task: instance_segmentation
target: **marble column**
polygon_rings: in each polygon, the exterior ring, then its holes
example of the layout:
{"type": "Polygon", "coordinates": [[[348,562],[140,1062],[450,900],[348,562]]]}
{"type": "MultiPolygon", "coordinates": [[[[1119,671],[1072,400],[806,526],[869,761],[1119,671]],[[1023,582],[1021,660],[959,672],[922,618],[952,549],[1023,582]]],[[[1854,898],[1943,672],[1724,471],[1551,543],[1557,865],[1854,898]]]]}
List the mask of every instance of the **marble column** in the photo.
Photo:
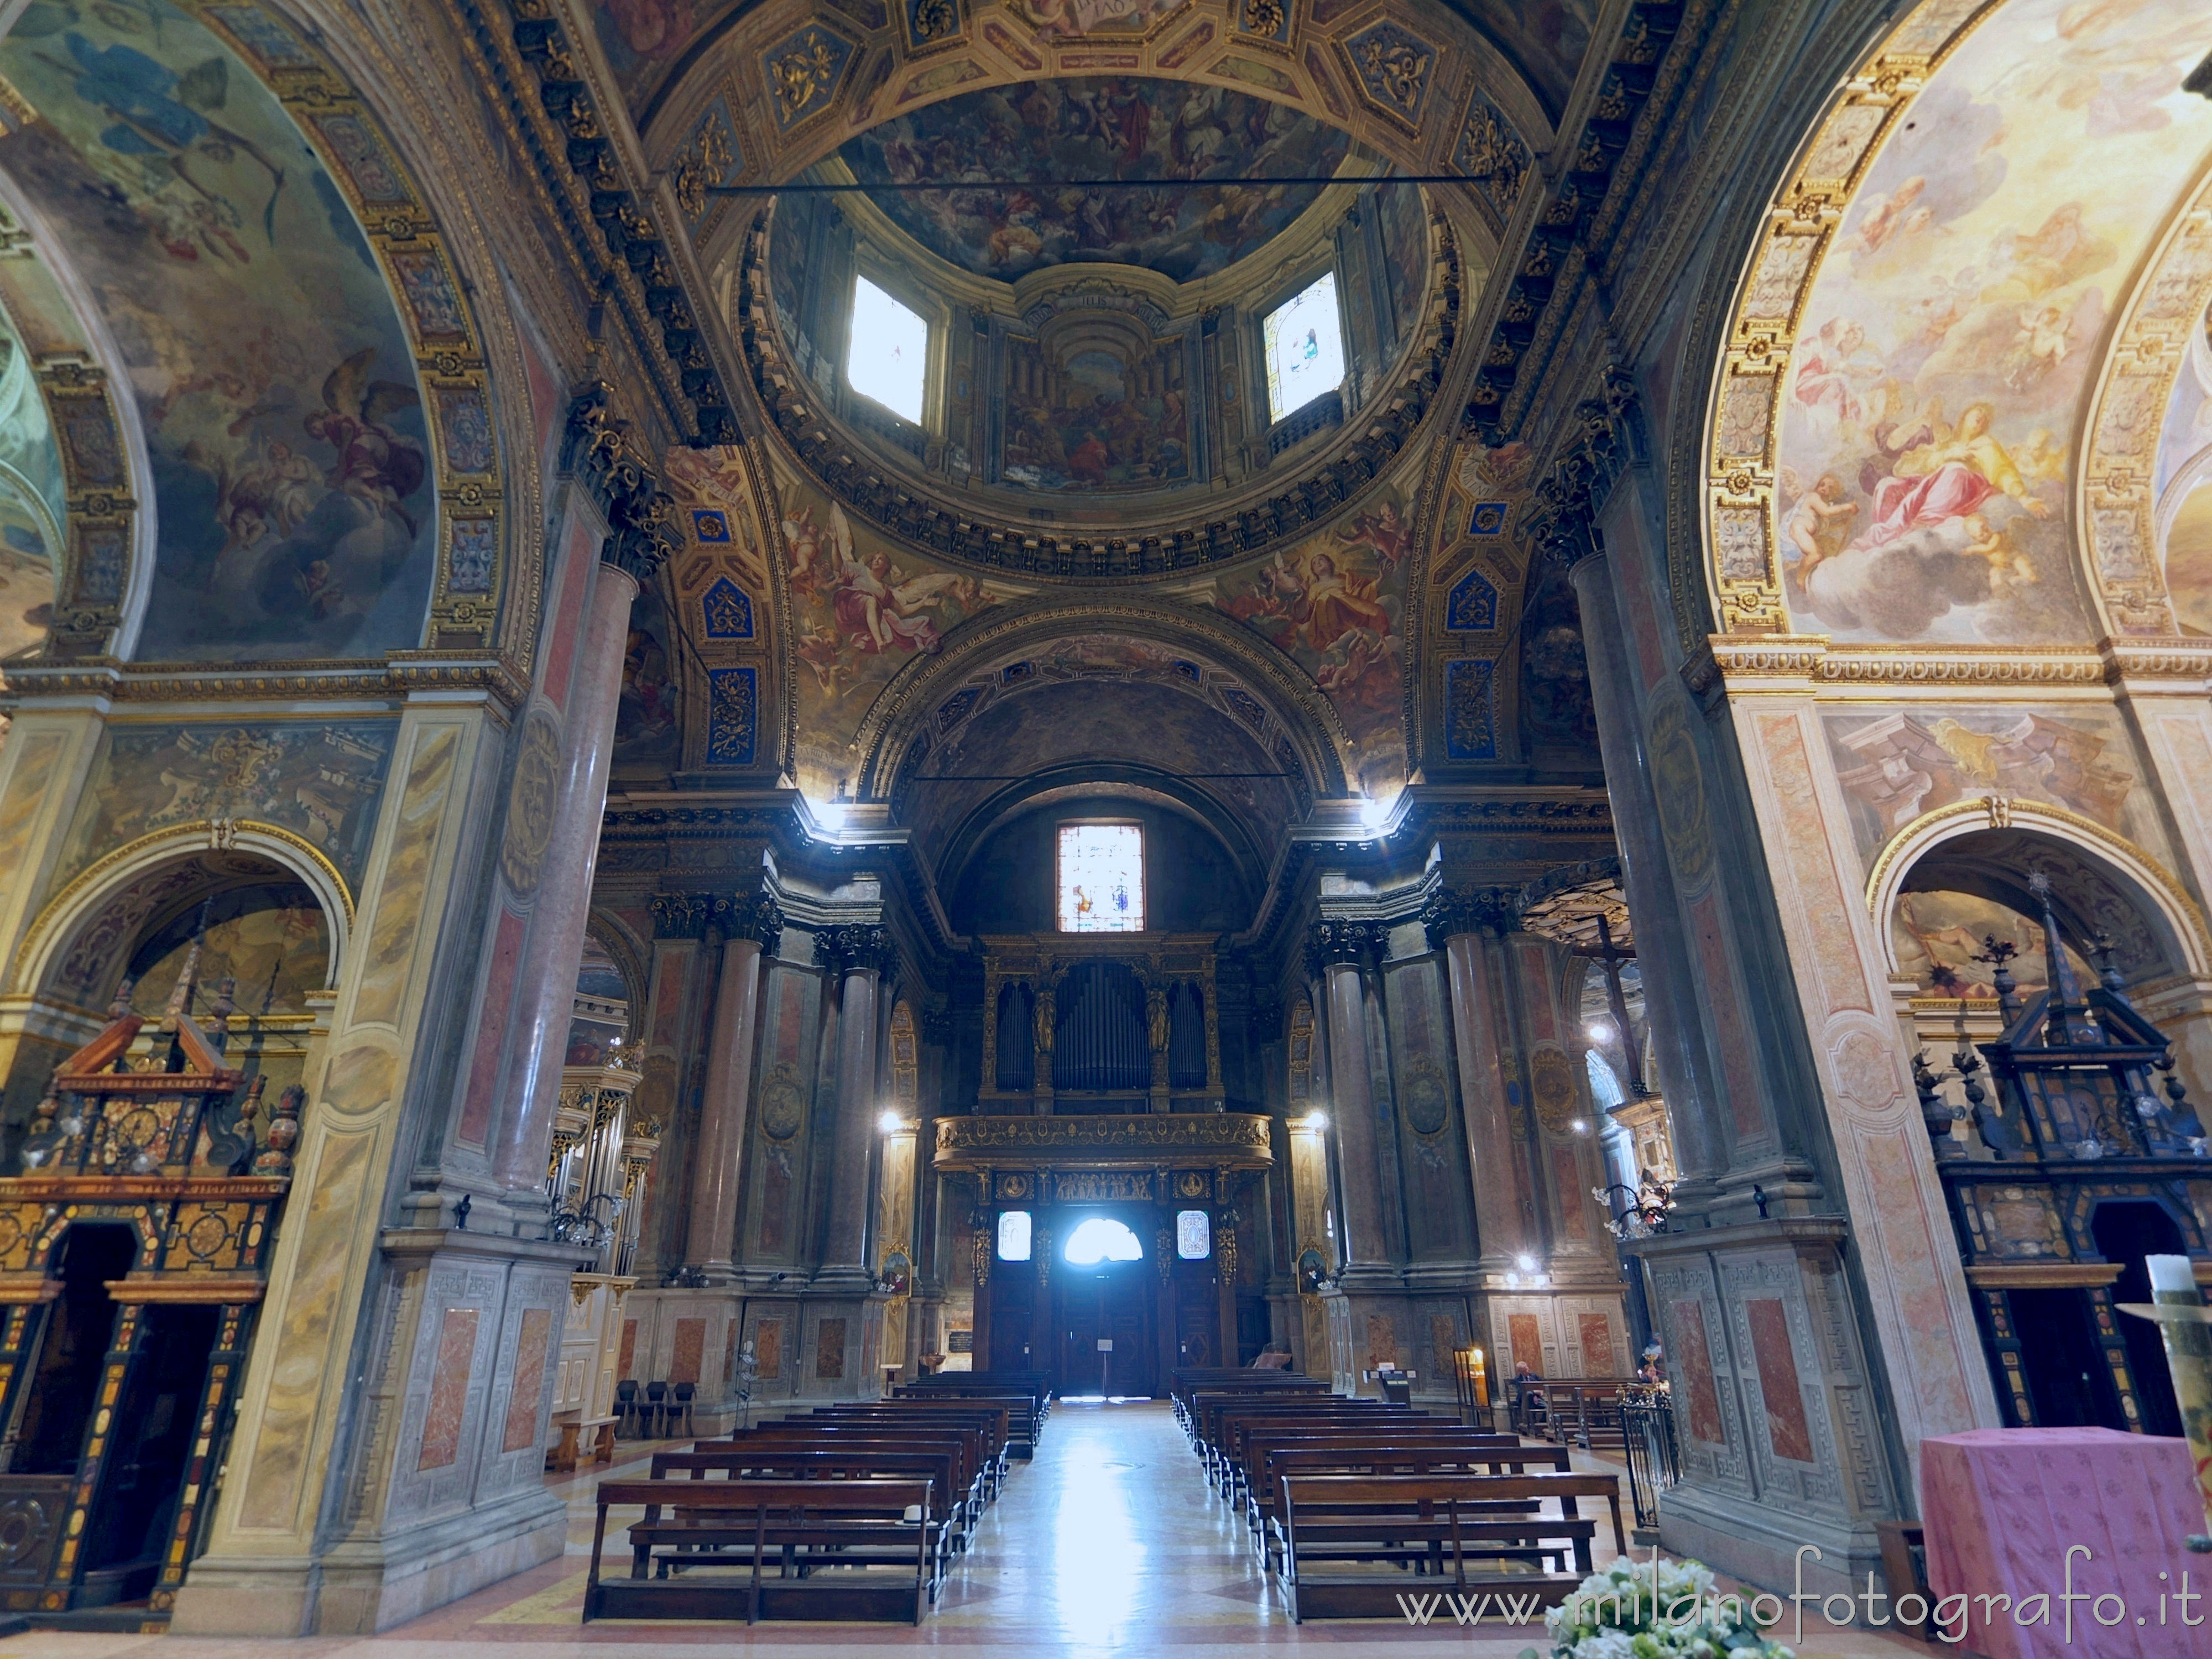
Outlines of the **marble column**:
{"type": "Polygon", "coordinates": [[[1683,1183],[1676,1200],[1686,1207],[1711,1191],[1728,1158],[1716,1127],[1725,1099],[1695,1006],[1696,974],[1668,852],[1648,757],[1629,647],[1605,553],[1591,550],[1577,560],[1570,572],[1578,600],[1607,788],[1638,951],[1661,1091],[1668,1103],[1683,1183]]]}
{"type": "Polygon", "coordinates": [[[1445,894],[1431,905],[1423,919],[1433,945],[1441,939],[1448,965],[1452,1023],[1462,1102],[1462,1115],[1477,1201],[1480,1271],[1486,1276],[1513,1271],[1517,1255],[1531,1249],[1538,1235],[1534,1218],[1515,1174],[1516,1161],[1506,1077],[1500,1060],[1514,1048],[1510,1026],[1501,1016],[1499,994],[1503,988],[1495,936],[1514,922],[1510,902],[1503,893],[1445,894]]]}
{"type": "Polygon", "coordinates": [[[602,820],[631,605],[651,565],[631,568],[602,560],[596,570],[562,730],[535,708],[526,720],[501,863],[510,886],[535,888],[528,956],[520,967],[514,1014],[520,1044],[499,1127],[489,1151],[495,1177],[509,1192],[532,1192],[544,1183],[602,820]],[[542,849],[533,861],[527,854],[533,843],[542,849]]]}
{"type": "Polygon", "coordinates": [[[837,1058],[837,1103],[827,1242],[820,1278],[853,1279],[854,1288],[866,1290],[873,1275],[866,1256],[871,1175],[875,1161],[870,1154],[880,1104],[877,1070],[878,1001],[890,950],[888,931],[875,926],[850,926],[823,930],[817,943],[826,945],[841,977],[837,1058]]]}
{"type": "Polygon", "coordinates": [[[686,1266],[703,1270],[711,1279],[731,1275],[763,950],[779,939],[784,920],[772,901],[758,894],[731,900],[726,919],[697,1140],[693,1154],[686,1266]]]}
{"type": "Polygon", "coordinates": [[[1363,966],[1377,948],[1376,929],[1368,924],[1323,921],[1312,927],[1309,945],[1325,988],[1334,1126],[1336,1131],[1342,1192],[1344,1279],[1350,1283],[1380,1276],[1395,1281],[1387,1249],[1375,1108],[1364,1024],[1366,1016],[1363,966]]]}

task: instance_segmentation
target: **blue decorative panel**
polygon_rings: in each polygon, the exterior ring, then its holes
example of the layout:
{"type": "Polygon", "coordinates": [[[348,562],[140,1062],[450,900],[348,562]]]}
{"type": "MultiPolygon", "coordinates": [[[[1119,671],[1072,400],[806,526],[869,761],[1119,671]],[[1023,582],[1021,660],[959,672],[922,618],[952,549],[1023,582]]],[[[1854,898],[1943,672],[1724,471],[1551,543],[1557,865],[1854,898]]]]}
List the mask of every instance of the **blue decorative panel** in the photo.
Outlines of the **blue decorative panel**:
{"type": "Polygon", "coordinates": [[[1496,537],[1504,533],[1507,515],[1507,503],[1494,501],[1480,501],[1474,506],[1468,522],[1468,535],[1477,537],[1496,537]]]}
{"type": "Polygon", "coordinates": [[[718,577],[701,598],[706,635],[710,639],[733,640],[751,639],[754,635],[753,612],[750,597],[726,576],[718,577]]]}
{"type": "Polygon", "coordinates": [[[1346,40],[1344,45],[1354,70],[1372,103],[1407,122],[1417,124],[1434,76],[1437,50],[1394,23],[1380,21],[1346,40]]]}
{"type": "Polygon", "coordinates": [[[707,509],[693,509],[693,514],[696,538],[702,544],[728,544],[732,538],[728,520],[725,514],[719,510],[707,509]]]}
{"type": "Polygon", "coordinates": [[[1000,672],[1002,683],[1012,683],[1032,677],[1036,671],[1035,663],[1024,661],[1007,665],[1000,672]]]}
{"type": "Polygon", "coordinates": [[[811,26],[793,33],[763,55],[763,78],[769,88],[779,128],[787,129],[827,107],[854,51],[851,43],[825,27],[811,26]]]}
{"type": "Polygon", "coordinates": [[[1175,659],[1172,664],[1173,671],[1182,677],[1194,683],[1202,681],[1202,671],[1198,664],[1184,659],[1175,659]]]}
{"type": "Polygon", "coordinates": [[[1480,569],[1472,569],[1452,587],[1446,609],[1445,625],[1448,629],[1457,631],[1491,631],[1498,626],[1498,591],[1480,569]]]}
{"type": "Polygon", "coordinates": [[[742,766],[753,763],[757,715],[756,671],[750,667],[712,670],[709,673],[709,717],[706,758],[709,765],[742,766]]]}
{"type": "Polygon", "coordinates": [[[1462,659],[1447,664],[1445,683],[1445,715],[1448,758],[1457,761],[1495,760],[1497,750],[1492,700],[1494,663],[1487,659],[1462,659]]]}

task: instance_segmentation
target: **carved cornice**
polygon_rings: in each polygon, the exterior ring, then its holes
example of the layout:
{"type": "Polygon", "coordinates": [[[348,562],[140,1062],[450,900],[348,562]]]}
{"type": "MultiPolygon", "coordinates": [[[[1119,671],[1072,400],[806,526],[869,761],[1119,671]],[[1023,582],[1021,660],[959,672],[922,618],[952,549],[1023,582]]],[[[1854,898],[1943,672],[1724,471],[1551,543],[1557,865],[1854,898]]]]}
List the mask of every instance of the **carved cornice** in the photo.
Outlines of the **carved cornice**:
{"type": "Polygon", "coordinates": [[[659,489],[658,475],[631,435],[629,423],[613,415],[613,388],[604,381],[590,381],[579,387],[571,405],[565,436],[563,465],[586,489],[605,517],[611,532],[600,556],[643,584],[682,544],[672,499],[659,489]]]}
{"type": "Polygon", "coordinates": [[[1559,319],[1546,313],[1563,311],[1576,289],[1591,258],[1584,245],[1620,216],[1606,208],[1609,198],[1633,181],[1638,168],[1620,168],[1646,105],[1658,88],[1661,64],[1691,7],[1668,0],[1632,5],[1584,126],[1521,249],[1519,261],[1506,277],[1463,419],[1467,431],[1488,446],[1507,442],[1525,409],[1540,332],[1554,342],[1559,319]]]}
{"type": "Polygon", "coordinates": [[[527,690],[520,666],[507,658],[457,661],[447,653],[392,653],[381,665],[352,661],[277,663],[255,673],[198,673],[184,665],[125,664],[106,659],[13,663],[8,666],[6,708],[51,699],[97,697],[116,702],[142,702],[326,700],[356,697],[389,703],[418,691],[482,691],[508,711],[519,707],[527,690]]]}
{"type": "Polygon", "coordinates": [[[1764,683],[1782,690],[1792,686],[1866,685],[2051,688],[2163,681],[2200,686],[2212,678],[2212,641],[2183,638],[2109,641],[2097,647],[2062,647],[1838,646],[1824,635],[1714,635],[1680,672],[1690,690],[1702,696],[1717,684],[1746,690],[1764,683]]]}
{"type": "Polygon", "coordinates": [[[1511,893],[1503,887],[1461,890],[1441,889],[1420,914],[1431,949],[1441,949],[1453,937],[1472,934],[1503,935],[1518,927],[1517,911],[1511,893]]]}
{"type": "Polygon", "coordinates": [[[672,244],[655,222],[648,199],[629,188],[611,134],[620,116],[600,112],[586,82],[580,49],[570,41],[550,0],[459,0],[460,7],[495,67],[514,116],[528,137],[528,149],[568,235],[662,384],[663,401],[681,415],[676,392],[693,406],[694,418],[687,439],[700,447],[737,442],[741,435],[726,391],[678,271],[672,244]]]}
{"type": "Polygon", "coordinates": [[[934,1163],[939,1170],[1054,1167],[1077,1158],[1087,1167],[1260,1169],[1273,1164],[1269,1118],[1247,1114],[1207,1113],[1060,1116],[955,1116],[937,1119],[934,1163]]]}
{"type": "Polygon", "coordinates": [[[1644,451],[1634,378],[1626,368],[1610,363],[1602,373],[1599,394],[1577,405],[1574,430],[1555,463],[1552,476],[1534,486],[1533,505],[1521,524],[1523,535],[1534,547],[1568,568],[1595,550],[1593,523],[1623,473],[1644,451]]]}
{"type": "Polygon", "coordinates": [[[1201,523],[1176,523],[1171,505],[1165,522],[1123,536],[1070,537],[1041,534],[1036,520],[964,516],[932,501],[921,483],[902,484],[889,460],[849,437],[828,413],[811,381],[784,358],[766,268],[769,218],[764,212],[746,233],[737,287],[736,325],[751,385],[768,418],[802,465],[842,503],[885,532],[937,556],[1004,573],[1074,583],[1138,580],[1244,558],[1304,538],[1354,505],[1368,487],[1389,474],[1426,416],[1444,378],[1458,332],[1462,270],[1455,239],[1447,228],[1440,239],[1439,302],[1427,336],[1410,354],[1396,383],[1355,411],[1349,442],[1325,453],[1303,477],[1231,514],[1201,523]]]}

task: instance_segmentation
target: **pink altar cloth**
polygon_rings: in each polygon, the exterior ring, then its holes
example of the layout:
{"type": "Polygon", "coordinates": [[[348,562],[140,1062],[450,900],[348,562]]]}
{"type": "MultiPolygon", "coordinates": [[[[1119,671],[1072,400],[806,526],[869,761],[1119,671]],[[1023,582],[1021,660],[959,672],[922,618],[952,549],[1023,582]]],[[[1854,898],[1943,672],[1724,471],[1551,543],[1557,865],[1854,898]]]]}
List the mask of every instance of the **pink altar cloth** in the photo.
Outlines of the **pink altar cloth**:
{"type": "Polygon", "coordinates": [[[1922,1442],[1920,1487],[1929,1582],[1936,1598],[1964,1592],[1972,1598],[1962,1651],[1998,1659],[2173,1659],[2180,1656],[2212,1656],[2212,1555],[2191,1554],[2185,1540],[2206,1529],[2186,1441],[2094,1428],[1978,1430],[1922,1442]],[[2048,1622],[2022,1627],[1998,1601],[1985,1612],[1980,1596],[2008,1596],[2015,1611],[2041,1594],[2050,1596],[2048,1622]],[[2090,1551],[2073,1557],[2072,1640],[2067,1640],[2067,1552],[2076,1544],[2090,1551]],[[2185,1606],[2175,1600],[2184,1574],[2198,1599],[2185,1606]]]}

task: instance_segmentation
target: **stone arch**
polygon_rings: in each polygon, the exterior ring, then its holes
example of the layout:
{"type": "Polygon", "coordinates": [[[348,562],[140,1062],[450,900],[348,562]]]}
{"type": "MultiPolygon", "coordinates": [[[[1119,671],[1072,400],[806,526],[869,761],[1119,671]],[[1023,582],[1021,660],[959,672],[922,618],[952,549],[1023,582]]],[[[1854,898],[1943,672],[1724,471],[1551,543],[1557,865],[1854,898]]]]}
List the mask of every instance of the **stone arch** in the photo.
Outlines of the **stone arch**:
{"type": "Polygon", "coordinates": [[[187,823],[141,837],[110,853],[88,868],[49,901],[27,933],[9,977],[14,995],[47,995],[67,973],[74,984],[94,988],[122,965],[101,954],[103,936],[113,943],[177,902],[179,894],[251,876],[273,866],[313,892],[329,922],[331,939],[325,987],[335,987],[349,944],[355,911],[353,896],[336,866],[313,844],[276,826],[241,819],[223,823],[187,823]]]}
{"type": "MultiPolygon", "coordinates": [[[[1980,800],[1936,809],[1910,823],[1887,845],[1869,876],[1865,894],[1899,1015],[1908,1032],[1916,1030],[1912,1003],[1934,991],[1917,983],[1919,971],[1899,958],[1898,937],[1945,921],[1940,915],[1904,919],[1902,907],[1912,891],[1930,891],[1991,905],[2033,924],[2039,905],[2027,887],[2029,872],[2043,873],[2053,885],[2053,908],[2068,949],[2086,957],[2100,933],[2114,939],[2113,957],[2132,1003],[2172,1039],[2184,1076],[2196,1094],[2212,1085],[2212,934],[2198,906],[2156,857],[2102,826],[2063,809],[2021,801],[2002,803],[2001,814],[1980,800]]],[[[2075,965],[2085,981],[2097,970],[2085,959],[2075,965]]],[[[1978,936],[1986,919],[1976,919],[1968,929],[1978,936]]]]}
{"type": "Polygon", "coordinates": [[[1018,611],[994,611],[955,631],[937,653],[916,656],[891,682],[863,722],[855,744],[861,755],[858,797],[878,799],[890,793],[912,759],[915,741],[927,733],[945,696],[974,675],[1060,641],[1091,635],[1121,635],[1149,642],[1203,664],[1218,664],[1256,697],[1270,724],[1262,729],[1289,741],[1309,791],[1315,796],[1338,796],[1346,790],[1352,746],[1335,710],[1298,671],[1263,642],[1170,603],[1131,596],[1113,603],[1048,601],[1018,611]]]}
{"type": "Polygon", "coordinates": [[[0,304],[36,386],[50,427],[64,495],[55,526],[52,653],[131,654],[149,590],[156,535],[152,469],[123,356],[63,239],[5,172],[0,169],[0,210],[26,240],[0,285],[0,304]]]}
{"type": "MultiPolygon", "coordinates": [[[[2203,978],[2212,975],[2212,934],[2199,908],[2163,865],[2140,847],[2087,818],[2055,806],[2016,800],[2008,802],[1961,802],[1926,813],[1899,831],[1882,849],[1868,879],[1865,896],[1870,915],[1886,929],[1908,884],[1939,849],[1972,842],[1968,851],[1989,849],[1990,836],[2010,834],[2024,847],[2049,846],[2111,885],[2140,915],[2156,954],[2148,970],[2203,978]]],[[[1889,968],[1895,972],[1898,962],[1885,943],[1889,968]]],[[[2094,919],[2084,917],[2084,933],[2094,927],[2094,919]]],[[[2015,884],[2026,893],[2025,876],[2015,884]]]]}

